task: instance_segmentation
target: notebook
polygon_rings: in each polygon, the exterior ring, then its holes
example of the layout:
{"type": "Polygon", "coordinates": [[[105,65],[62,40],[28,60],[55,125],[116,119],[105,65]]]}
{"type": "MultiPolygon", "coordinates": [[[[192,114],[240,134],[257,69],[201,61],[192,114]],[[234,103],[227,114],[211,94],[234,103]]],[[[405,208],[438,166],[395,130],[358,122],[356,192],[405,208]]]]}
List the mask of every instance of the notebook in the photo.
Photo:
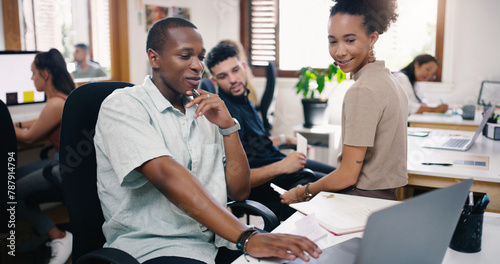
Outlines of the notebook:
{"type": "Polygon", "coordinates": [[[422,147],[431,148],[454,150],[465,151],[469,149],[480,135],[489,118],[492,114],[496,107],[490,107],[486,112],[483,117],[483,119],[476,131],[473,138],[467,138],[445,137],[436,137],[438,136],[431,137],[427,140],[423,142],[422,147]]]}
{"type": "MultiPolygon", "coordinates": [[[[464,204],[473,181],[470,179],[446,188],[435,190],[418,196],[396,205],[373,213],[368,219],[363,238],[353,238],[325,249],[318,259],[311,259],[310,263],[330,264],[341,263],[356,263],[360,264],[371,263],[441,263],[450,242],[464,204]]],[[[287,263],[306,263],[299,259],[287,263]]]]}
{"type": "Polygon", "coordinates": [[[307,215],[314,213],[316,218],[321,226],[330,232],[336,235],[342,235],[355,232],[363,231],[365,227],[368,217],[375,211],[385,208],[386,206],[381,205],[380,207],[370,207],[363,203],[359,196],[326,192],[320,192],[312,199],[310,201],[290,204],[291,207],[304,214],[307,215]]]}

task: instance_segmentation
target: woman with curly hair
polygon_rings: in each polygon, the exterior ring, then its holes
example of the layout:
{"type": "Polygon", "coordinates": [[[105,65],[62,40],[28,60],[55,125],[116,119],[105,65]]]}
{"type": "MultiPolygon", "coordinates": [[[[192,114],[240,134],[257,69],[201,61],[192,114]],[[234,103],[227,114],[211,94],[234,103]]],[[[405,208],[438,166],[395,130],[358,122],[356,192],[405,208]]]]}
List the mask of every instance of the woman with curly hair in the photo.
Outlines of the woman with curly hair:
{"type": "Polygon", "coordinates": [[[396,188],[407,185],[407,114],[408,104],[406,96],[400,84],[385,66],[384,61],[375,60],[374,46],[380,36],[398,16],[396,12],[397,4],[396,0],[337,0],[335,5],[331,8],[328,30],[329,52],[334,61],[343,71],[352,75],[355,82],[345,94],[342,110],[342,152],[337,160],[340,165],[337,169],[316,182],[294,188],[282,195],[282,202],[288,204],[306,200],[322,191],[331,191],[364,196],[391,199],[396,199],[396,188]]]}

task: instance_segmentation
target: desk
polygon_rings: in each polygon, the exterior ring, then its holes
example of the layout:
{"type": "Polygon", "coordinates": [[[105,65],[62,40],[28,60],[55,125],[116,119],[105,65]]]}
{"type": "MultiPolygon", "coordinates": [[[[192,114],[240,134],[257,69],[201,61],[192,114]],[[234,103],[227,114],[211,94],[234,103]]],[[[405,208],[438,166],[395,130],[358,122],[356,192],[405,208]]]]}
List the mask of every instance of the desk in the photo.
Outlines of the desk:
{"type": "MultiPolygon", "coordinates": [[[[436,188],[443,188],[466,179],[473,178],[474,182],[471,190],[475,192],[487,193],[491,200],[488,210],[500,212],[500,141],[492,140],[480,135],[473,146],[467,152],[423,148],[419,146],[425,138],[408,136],[408,167],[409,185],[436,188]],[[476,155],[483,156],[489,156],[489,170],[471,169],[466,169],[455,166],[446,167],[442,166],[433,166],[421,165],[422,162],[428,162],[433,155],[442,157],[451,156],[466,156],[476,155]]],[[[335,166],[337,155],[340,150],[340,138],[341,128],[337,125],[328,125],[310,129],[299,126],[294,128],[294,132],[300,133],[310,141],[320,140],[323,142],[328,142],[328,163],[335,166]]],[[[467,131],[408,128],[408,131],[418,131],[420,130],[431,131],[429,136],[457,134],[470,137],[475,133],[467,131]]],[[[402,198],[410,196],[407,192],[402,198]]]]}
{"type": "Polygon", "coordinates": [[[458,130],[469,131],[476,131],[482,120],[482,111],[476,111],[474,120],[463,120],[461,115],[447,115],[439,113],[434,113],[412,114],[408,117],[408,122],[410,127],[418,127],[438,129],[458,130]]]}
{"type": "MultiPolygon", "coordinates": [[[[500,212],[500,141],[490,140],[481,134],[471,148],[466,152],[425,148],[419,147],[426,138],[419,137],[408,136],[408,165],[409,185],[437,188],[442,188],[469,178],[475,180],[470,190],[477,192],[487,193],[491,200],[488,209],[500,212]],[[429,157],[439,157],[439,159],[445,159],[459,156],[466,158],[474,155],[481,156],[489,156],[489,166],[488,170],[470,168],[466,168],[458,166],[430,166],[420,164],[423,162],[429,162],[429,157]]],[[[422,130],[431,131],[429,137],[434,136],[444,136],[452,134],[458,134],[469,137],[472,137],[474,133],[466,131],[444,130],[413,128],[408,128],[408,131],[417,131],[422,130]]]]}
{"type": "MultiPolygon", "coordinates": [[[[462,253],[448,248],[444,257],[443,264],[480,263],[482,264],[497,263],[500,258],[500,252],[498,249],[498,240],[500,237],[500,214],[486,212],[484,216],[482,243],[482,250],[477,253],[462,253]]],[[[361,237],[363,233],[359,232],[357,233],[349,234],[340,236],[336,236],[330,233],[324,238],[318,241],[317,242],[318,246],[323,249],[355,237],[361,237]]],[[[273,233],[286,233],[291,230],[295,229],[294,223],[298,220],[305,216],[300,213],[296,212],[273,231],[273,233]]],[[[270,260],[258,260],[249,256],[241,256],[232,263],[237,264],[257,263],[261,264],[272,263],[283,263],[283,261],[278,259],[270,260]]]]}

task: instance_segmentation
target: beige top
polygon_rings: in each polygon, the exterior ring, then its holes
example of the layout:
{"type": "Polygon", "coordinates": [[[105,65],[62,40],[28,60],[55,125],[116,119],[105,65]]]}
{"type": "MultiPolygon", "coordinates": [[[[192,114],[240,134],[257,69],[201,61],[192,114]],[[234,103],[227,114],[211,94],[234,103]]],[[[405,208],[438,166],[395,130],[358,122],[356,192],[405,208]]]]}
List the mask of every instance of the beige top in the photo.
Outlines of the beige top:
{"type": "MultiPolygon", "coordinates": [[[[368,147],[362,169],[355,187],[366,190],[376,190],[394,188],[406,185],[408,180],[407,171],[407,128],[408,102],[406,96],[399,83],[385,66],[384,61],[376,61],[366,65],[354,75],[355,82],[346,93],[343,103],[342,124],[342,141],[344,145],[368,147]]],[[[337,162],[341,163],[342,154],[337,162]]]]}

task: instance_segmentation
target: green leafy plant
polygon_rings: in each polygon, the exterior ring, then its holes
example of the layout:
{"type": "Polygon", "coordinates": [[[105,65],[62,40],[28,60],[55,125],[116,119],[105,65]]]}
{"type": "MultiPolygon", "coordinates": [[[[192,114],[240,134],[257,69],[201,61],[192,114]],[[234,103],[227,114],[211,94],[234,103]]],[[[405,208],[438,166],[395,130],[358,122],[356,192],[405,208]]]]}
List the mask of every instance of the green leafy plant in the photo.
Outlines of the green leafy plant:
{"type": "Polygon", "coordinates": [[[297,73],[300,73],[299,80],[295,87],[297,88],[297,94],[302,93],[305,100],[306,99],[316,99],[316,93],[317,91],[319,96],[323,91],[325,87],[325,82],[331,82],[335,76],[338,83],[340,83],[346,79],[346,75],[341,69],[336,67],[332,63],[325,69],[319,69],[308,67],[304,67],[297,73]],[[311,87],[310,83],[316,82],[317,87],[311,87]]]}

